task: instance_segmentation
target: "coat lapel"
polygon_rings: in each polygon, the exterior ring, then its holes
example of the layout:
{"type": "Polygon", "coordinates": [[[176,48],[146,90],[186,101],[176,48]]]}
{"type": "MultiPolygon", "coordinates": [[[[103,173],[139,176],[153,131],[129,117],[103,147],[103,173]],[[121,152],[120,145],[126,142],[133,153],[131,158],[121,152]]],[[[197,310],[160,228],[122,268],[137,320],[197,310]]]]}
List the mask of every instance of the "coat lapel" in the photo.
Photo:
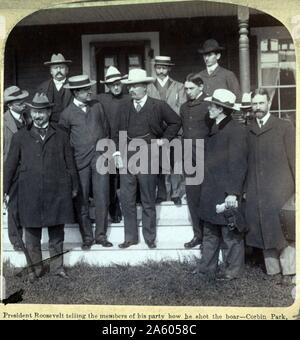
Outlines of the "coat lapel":
{"type": "Polygon", "coordinates": [[[6,127],[14,134],[15,133],[18,131],[17,126],[9,110],[5,112],[4,119],[6,127]]]}
{"type": "Polygon", "coordinates": [[[170,96],[174,88],[176,83],[175,82],[174,80],[170,78],[167,85],[168,86],[166,94],[166,95],[167,100],[170,96]]]}
{"type": "Polygon", "coordinates": [[[261,128],[259,126],[255,118],[251,124],[250,127],[250,131],[254,134],[258,136],[264,134],[273,128],[275,118],[271,115],[271,116],[265,125],[261,128]]]}

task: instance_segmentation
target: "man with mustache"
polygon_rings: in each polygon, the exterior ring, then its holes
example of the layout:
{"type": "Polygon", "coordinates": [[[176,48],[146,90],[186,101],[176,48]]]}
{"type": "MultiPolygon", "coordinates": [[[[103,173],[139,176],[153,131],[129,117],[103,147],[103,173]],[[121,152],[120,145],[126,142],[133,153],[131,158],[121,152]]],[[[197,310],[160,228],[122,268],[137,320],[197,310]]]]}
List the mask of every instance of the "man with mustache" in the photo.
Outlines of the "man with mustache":
{"type": "Polygon", "coordinates": [[[66,60],[62,54],[58,53],[59,54],[53,54],[50,61],[46,62],[43,64],[50,67],[50,73],[52,78],[42,83],[38,88],[38,92],[45,93],[49,99],[54,105],[51,117],[51,122],[58,123],[59,121],[61,112],[72,102],[73,96],[70,90],[63,87],[67,84],[67,79],[69,72],[69,64],[73,62],[70,60],[66,60]]]}
{"type": "Polygon", "coordinates": [[[295,192],[295,131],[291,123],[287,121],[279,119],[270,113],[271,102],[270,97],[267,91],[263,89],[257,89],[252,95],[252,108],[255,118],[248,127],[248,143],[249,147],[248,170],[246,192],[246,215],[249,231],[246,237],[246,242],[248,246],[263,250],[267,274],[277,278],[281,278],[284,283],[291,283],[293,274],[295,276],[295,243],[286,239],[281,226],[279,215],[280,211],[285,204],[292,196],[295,192]]]}
{"type": "MultiPolygon", "coordinates": [[[[150,97],[165,101],[175,112],[179,115],[181,105],[186,102],[186,97],[183,84],[175,80],[170,77],[171,68],[175,65],[169,56],[155,56],[154,65],[156,76],[155,82],[148,85],[148,94],[150,97]]],[[[160,203],[167,200],[168,194],[175,205],[180,206],[182,203],[181,199],[184,190],[183,187],[184,179],[182,175],[178,174],[172,174],[168,175],[160,174],[158,177],[158,189],[156,203],[160,203]]],[[[174,156],[171,149],[171,163],[173,169],[174,167],[174,156]]]]}

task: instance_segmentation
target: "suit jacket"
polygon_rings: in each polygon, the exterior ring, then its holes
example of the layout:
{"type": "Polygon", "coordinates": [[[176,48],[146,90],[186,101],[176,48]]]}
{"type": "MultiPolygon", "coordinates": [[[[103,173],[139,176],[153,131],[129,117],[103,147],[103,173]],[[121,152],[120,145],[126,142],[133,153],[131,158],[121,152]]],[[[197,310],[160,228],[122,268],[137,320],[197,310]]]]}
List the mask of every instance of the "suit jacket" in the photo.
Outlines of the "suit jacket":
{"type": "Polygon", "coordinates": [[[249,232],[246,239],[248,245],[262,249],[281,249],[285,247],[286,243],[281,226],[279,215],[281,209],[286,202],[295,192],[295,130],[290,122],[271,116],[264,126],[260,128],[255,120],[247,127],[248,133],[249,155],[249,165],[246,186],[246,217],[249,228],[249,232]]]}
{"type": "Polygon", "coordinates": [[[199,73],[199,76],[203,79],[204,83],[204,91],[208,96],[212,96],[216,89],[225,89],[229,90],[235,94],[237,98],[238,103],[241,99],[241,92],[239,83],[237,78],[233,72],[226,69],[220,66],[218,66],[216,70],[210,75],[208,74],[207,69],[204,70],[199,73]]]}
{"type": "Polygon", "coordinates": [[[45,140],[43,142],[34,129],[20,129],[13,137],[5,166],[4,179],[4,193],[8,193],[10,189],[17,170],[19,171],[18,182],[18,204],[20,223],[24,228],[37,228],[46,227],[69,223],[74,223],[74,219],[72,195],[72,190],[78,191],[78,182],[76,170],[68,135],[59,128],[53,125],[49,127],[45,140]]]}
{"type": "Polygon", "coordinates": [[[12,138],[14,134],[18,132],[18,129],[14,119],[11,114],[9,110],[5,112],[4,117],[4,141],[3,158],[5,163],[6,161],[11,144],[12,138]]]}
{"type": "MultiPolygon", "coordinates": [[[[57,123],[59,122],[60,115],[63,110],[70,104],[73,98],[73,96],[71,90],[62,88],[61,91],[63,91],[62,94],[62,98],[59,102],[55,102],[54,90],[55,92],[56,90],[55,85],[53,79],[49,79],[41,84],[38,89],[39,92],[47,93],[46,94],[50,102],[55,104],[52,110],[51,121],[57,123]]],[[[64,83],[67,84],[67,81],[64,83]]]]}

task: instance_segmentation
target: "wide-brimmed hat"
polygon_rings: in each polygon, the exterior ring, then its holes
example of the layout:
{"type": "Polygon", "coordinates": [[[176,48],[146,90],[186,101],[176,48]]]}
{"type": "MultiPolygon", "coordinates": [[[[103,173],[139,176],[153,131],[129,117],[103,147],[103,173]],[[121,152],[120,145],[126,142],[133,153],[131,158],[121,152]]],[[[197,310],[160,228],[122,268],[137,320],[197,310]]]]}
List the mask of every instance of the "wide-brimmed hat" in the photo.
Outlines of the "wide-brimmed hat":
{"type": "Polygon", "coordinates": [[[148,77],[146,71],[142,69],[133,69],[129,71],[128,79],[120,81],[126,85],[144,83],[152,83],[156,80],[152,77],[148,77]]]}
{"type": "Polygon", "coordinates": [[[88,75],[77,75],[79,76],[75,76],[68,78],[68,83],[63,86],[64,88],[69,89],[78,89],[82,88],[89,87],[96,84],[96,81],[92,80],[90,80],[88,75]]]}
{"type": "Polygon", "coordinates": [[[205,41],[202,48],[198,49],[198,52],[201,54],[207,54],[213,52],[220,52],[224,50],[225,50],[225,48],[219,45],[219,44],[216,40],[212,39],[208,39],[210,40],[205,41]]]}
{"type": "Polygon", "coordinates": [[[176,65],[172,62],[171,57],[167,56],[156,56],[154,60],[153,61],[154,65],[172,66],[176,65]]]}
{"type": "Polygon", "coordinates": [[[107,72],[105,76],[105,80],[100,80],[100,83],[103,84],[111,84],[117,81],[119,81],[128,77],[128,75],[126,75],[122,76],[120,72],[116,67],[112,66],[110,66],[107,70],[107,72]]]}
{"type": "Polygon", "coordinates": [[[66,60],[62,54],[60,53],[57,54],[53,54],[50,61],[48,61],[44,62],[44,65],[48,65],[63,64],[68,64],[73,62],[70,60],[66,60]]]}
{"type": "Polygon", "coordinates": [[[240,107],[242,109],[247,109],[252,108],[252,97],[251,99],[252,94],[251,92],[249,93],[244,93],[242,99],[242,101],[240,107]]]}
{"type": "Polygon", "coordinates": [[[239,107],[236,103],[236,98],[235,94],[230,91],[226,89],[218,89],[216,90],[215,90],[212,97],[208,97],[204,99],[205,101],[230,109],[237,111],[239,111],[239,107]]]}
{"type": "Polygon", "coordinates": [[[28,91],[24,90],[22,91],[19,87],[15,86],[11,86],[4,90],[4,102],[5,104],[16,100],[21,100],[27,98],[29,95],[28,91]]]}
{"type": "Polygon", "coordinates": [[[44,93],[36,93],[31,103],[26,103],[27,106],[31,108],[41,109],[45,108],[49,108],[54,106],[54,103],[50,103],[48,98],[46,94],[44,93]]]}

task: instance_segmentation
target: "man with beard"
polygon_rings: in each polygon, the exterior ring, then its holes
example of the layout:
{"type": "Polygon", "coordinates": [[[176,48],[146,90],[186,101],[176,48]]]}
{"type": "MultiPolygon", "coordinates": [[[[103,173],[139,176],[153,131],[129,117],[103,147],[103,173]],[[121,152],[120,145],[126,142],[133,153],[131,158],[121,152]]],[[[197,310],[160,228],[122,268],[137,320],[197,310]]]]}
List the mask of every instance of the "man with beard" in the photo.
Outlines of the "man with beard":
{"type": "MultiPolygon", "coordinates": [[[[121,82],[121,80],[126,78],[126,76],[122,76],[118,69],[112,66],[110,66],[107,71],[104,81],[99,82],[107,86],[109,93],[101,93],[97,98],[102,105],[110,126],[111,135],[114,135],[116,130],[118,126],[118,122],[122,113],[122,108],[126,101],[130,101],[130,96],[123,93],[123,85],[121,82]]],[[[109,212],[113,223],[120,223],[122,219],[122,214],[119,199],[117,194],[117,190],[119,186],[120,179],[119,174],[110,174],[110,199],[109,212]]]]}
{"type": "MultiPolygon", "coordinates": [[[[19,130],[28,125],[28,119],[25,118],[25,100],[29,95],[28,91],[22,90],[16,86],[12,86],[4,90],[4,103],[9,108],[4,114],[4,149],[3,158],[5,167],[6,160],[10,149],[12,138],[19,130]]],[[[21,251],[22,249],[17,234],[18,232],[22,239],[23,232],[22,227],[19,222],[18,209],[18,192],[17,181],[18,177],[16,172],[16,175],[12,182],[9,194],[10,199],[8,207],[8,233],[9,239],[15,251],[21,251]]]]}
{"type": "Polygon", "coordinates": [[[70,104],[73,98],[71,91],[68,89],[64,88],[64,85],[67,84],[67,79],[69,72],[69,64],[73,62],[70,60],[66,60],[63,55],[59,53],[60,54],[53,54],[50,61],[46,62],[43,64],[50,67],[50,73],[52,78],[42,83],[38,88],[38,92],[42,93],[46,93],[48,98],[54,105],[51,117],[51,122],[58,123],[59,121],[61,112],[70,104]]]}
{"type": "Polygon", "coordinates": [[[291,283],[296,270],[296,264],[295,243],[286,239],[281,226],[279,215],[282,208],[295,192],[295,131],[291,123],[271,115],[270,110],[271,104],[270,97],[267,91],[263,89],[257,89],[252,95],[252,107],[255,118],[248,127],[249,161],[249,166],[247,178],[246,197],[246,218],[249,228],[249,232],[246,237],[246,242],[248,246],[257,248],[263,250],[267,274],[280,279],[285,283],[291,283]]]}
{"type": "Polygon", "coordinates": [[[29,279],[33,281],[44,274],[41,248],[42,228],[47,227],[49,236],[50,270],[53,274],[65,279],[69,278],[63,269],[63,258],[64,224],[74,223],[74,217],[72,197],[76,197],[78,190],[78,184],[76,170],[73,155],[68,136],[64,131],[49,123],[52,105],[46,95],[37,93],[31,103],[25,104],[30,108],[30,112],[33,122],[32,126],[18,131],[13,137],[10,150],[5,164],[4,181],[4,194],[7,195],[10,191],[16,172],[19,171],[18,180],[18,204],[20,223],[25,229],[26,246],[30,260],[27,265],[35,272],[30,274],[29,279]]]}

